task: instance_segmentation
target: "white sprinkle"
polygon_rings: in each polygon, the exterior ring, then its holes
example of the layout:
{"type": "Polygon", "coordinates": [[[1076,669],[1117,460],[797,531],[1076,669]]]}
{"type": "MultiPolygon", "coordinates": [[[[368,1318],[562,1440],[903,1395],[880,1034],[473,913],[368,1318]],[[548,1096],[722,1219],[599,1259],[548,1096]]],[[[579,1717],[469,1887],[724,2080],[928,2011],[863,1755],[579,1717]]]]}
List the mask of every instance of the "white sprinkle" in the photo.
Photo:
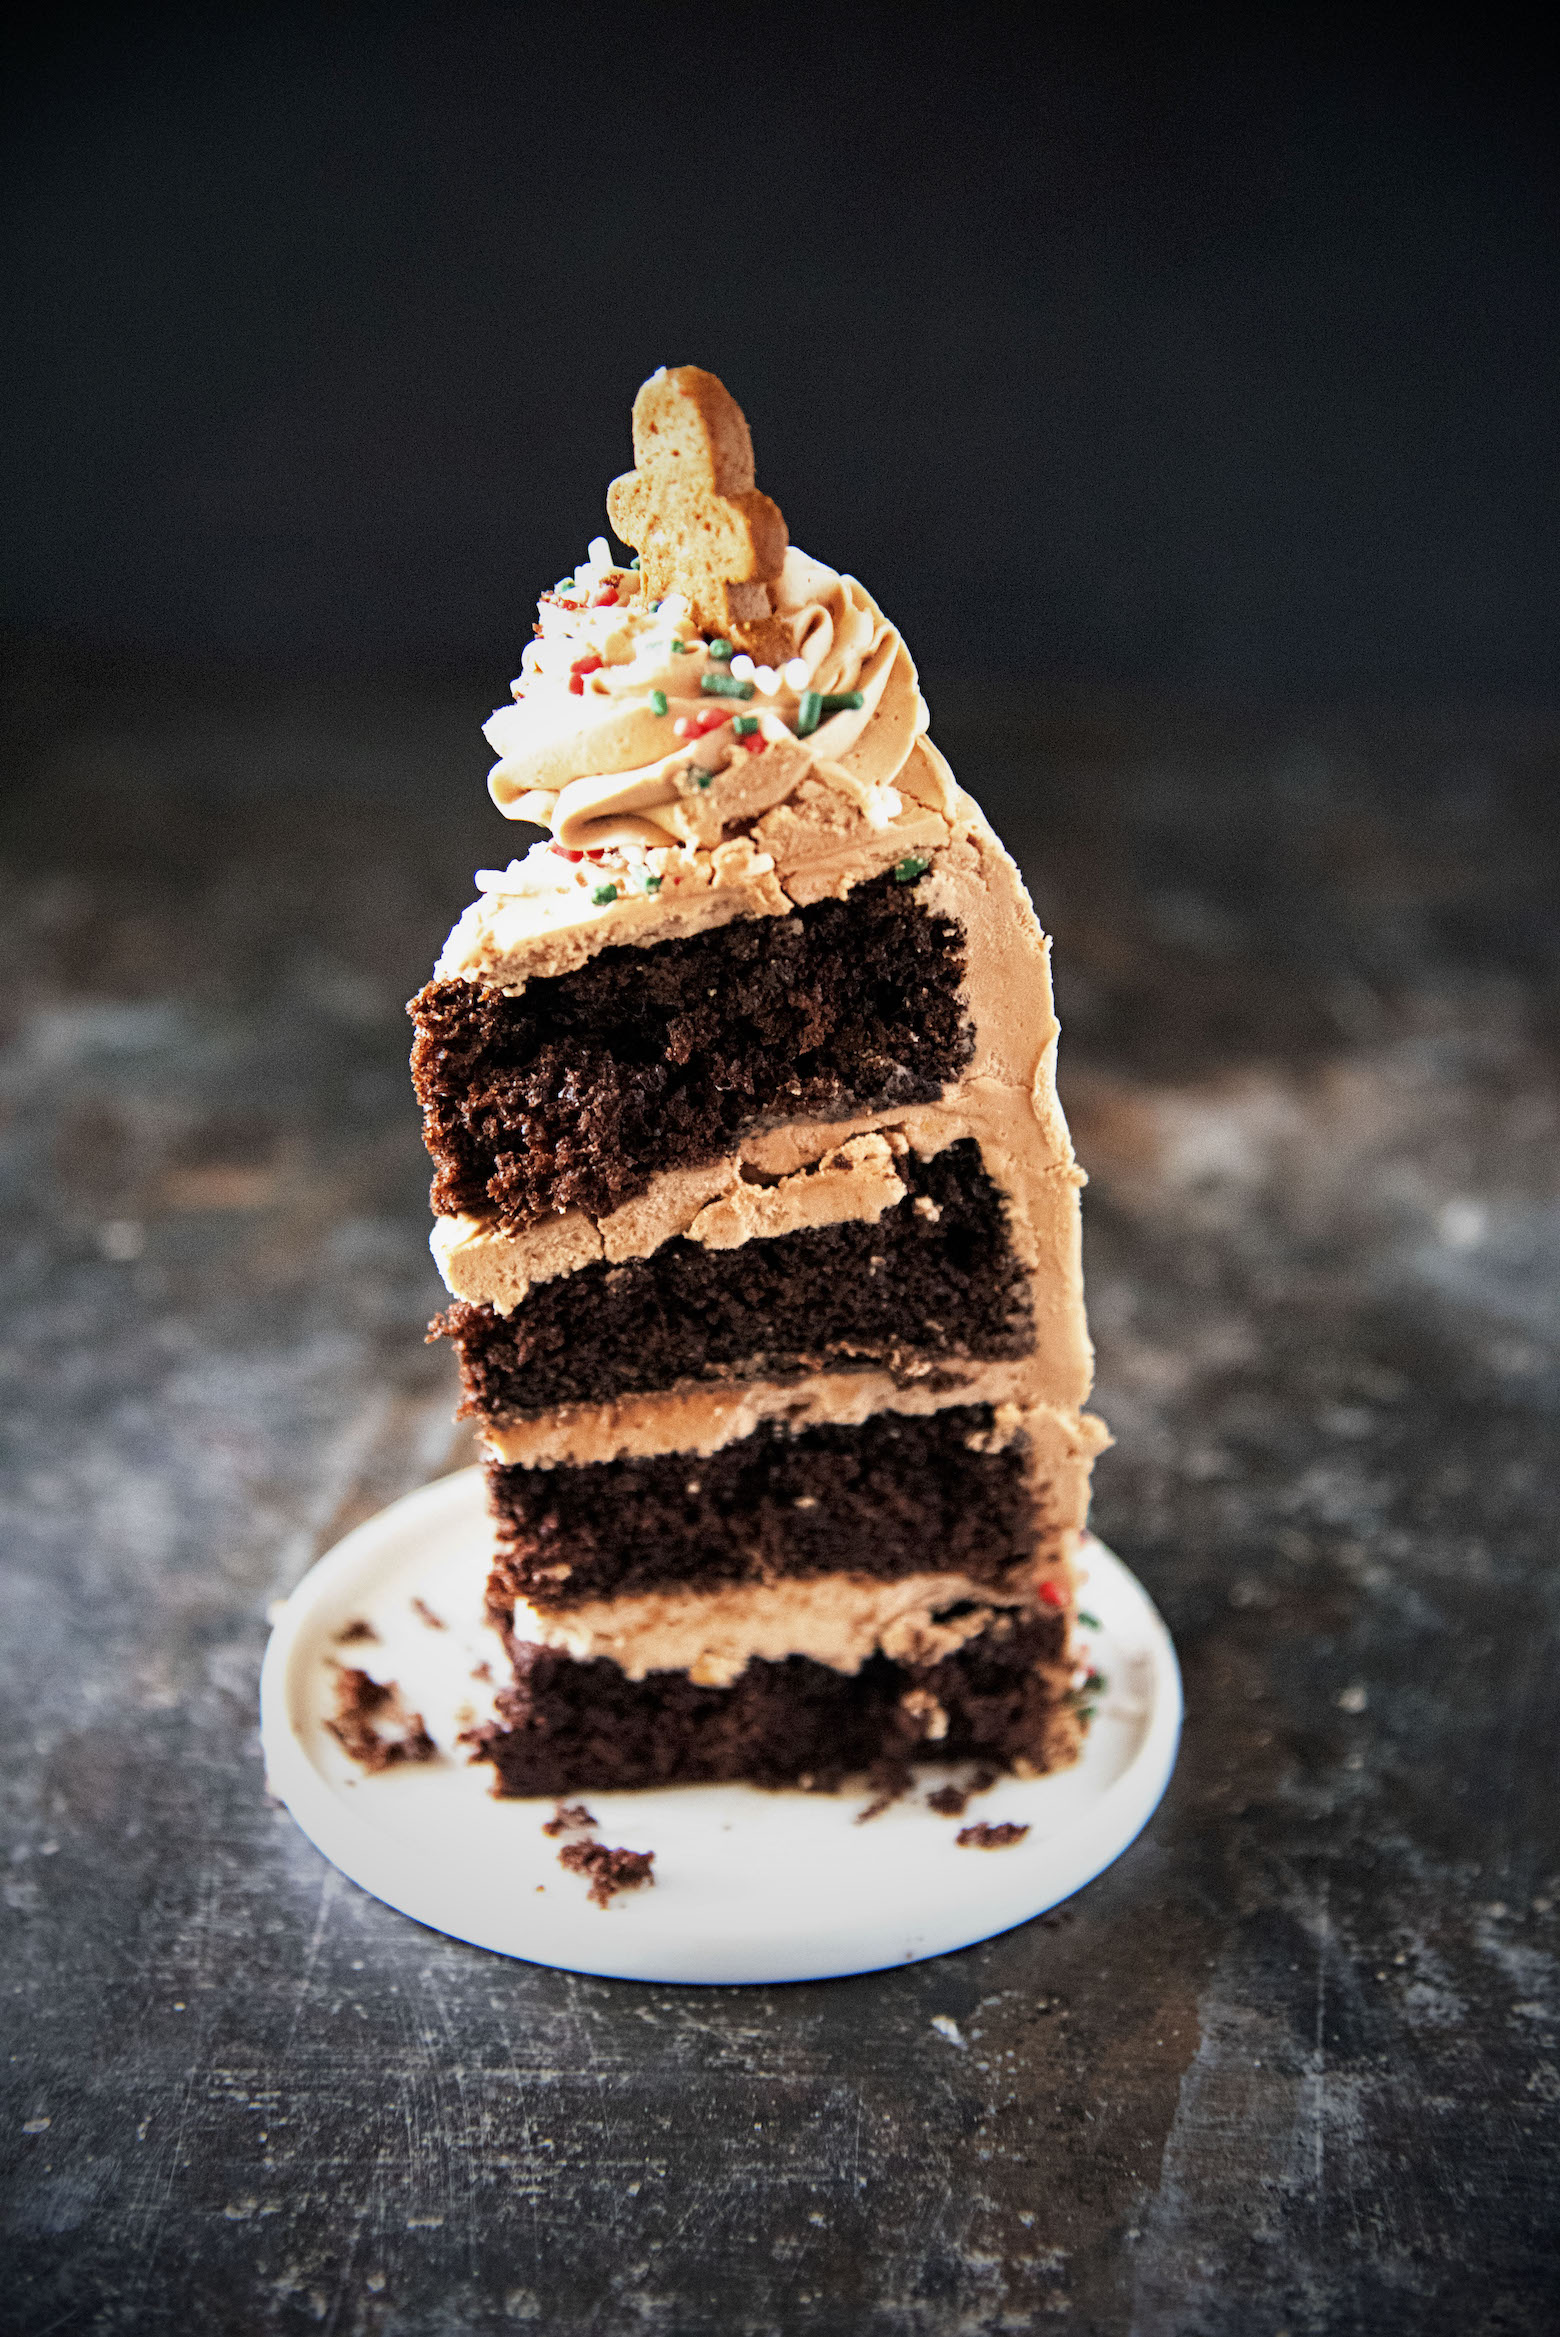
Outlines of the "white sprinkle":
{"type": "Polygon", "coordinates": [[[730,672],[733,678],[740,680],[752,680],[756,672],[755,664],[751,657],[744,653],[736,656],[730,661],[730,672]]]}
{"type": "Polygon", "coordinates": [[[504,870],[480,869],[474,879],[481,893],[514,896],[556,892],[567,880],[566,870],[573,865],[562,862],[544,845],[529,853],[524,861],[512,860],[504,870]]]}
{"type": "Polygon", "coordinates": [[[1363,1683],[1353,1683],[1336,1694],[1334,1701],[1338,1709],[1351,1714],[1362,1714],[1368,1707],[1368,1692],[1363,1683]]]}
{"type": "Polygon", "coordinates": [[[783,670],[784,680],[791,689],[798,692],[804,691],[808,688],[811,678],[810,669],[803,658],[797,657],[788,661],[783,670]]]}
{"type": "Polygon", "coordinates": [[[599,536],[591,540],[588,549],[588,557],[592,566],[603,570],[611,568],[614,564],[609,543],[604,536],[599,536]]]}
{"type": "Polygon", "coordinates": [[[937,2033],[950,2043],[961,2049],[967,2049],[967,2043],[954,2019],[946,2014],[936,2014],[931,2017],[931,2025],[937,2033]]]}
{"type": "Polygon", "coordinates": [[[767,665],[753,667],[752,676],[759,690],[766,695],[773,695],[779,685],[780,677],[775,669],[767,665]]]}

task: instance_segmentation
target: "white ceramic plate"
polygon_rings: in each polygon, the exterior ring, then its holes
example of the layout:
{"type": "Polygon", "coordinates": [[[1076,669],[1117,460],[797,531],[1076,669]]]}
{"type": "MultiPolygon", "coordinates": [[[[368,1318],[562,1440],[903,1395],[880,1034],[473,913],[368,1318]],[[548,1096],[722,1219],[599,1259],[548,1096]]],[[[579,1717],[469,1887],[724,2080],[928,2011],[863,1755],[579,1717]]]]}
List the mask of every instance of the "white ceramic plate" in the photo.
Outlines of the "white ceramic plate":
{"type": "Polygon", "coordinates": [[[1099,1621],[1086,1640],[1108,1685],[1080,1762],[1067,1773],[1026,1781],[1006,1776],[952,1822],[927,1808],[925,1795],[951,1772],[928,1768],[911,1795],[858,1826],[867,1797],[711,1785],[585,1794],[603,1843],[655,1852],[654,1886],[591,1905],[585,1879],[559,1869],[556,1843],[540,1831],[554,1802],[492,1798],[489,1766],[471,1766],[455,1741],[460,1728],[487,1711],[491,1691],[471,1675],[484,1662],[501,1682],[507,1669],[481,1606],[491,1544],[481,1472],[473,1468],[428,1484],[357,1528],[314,1566],[279,1612],[261,1679],[262,1733],[270,1786],[314,1845],[359,1886],[431,1927],[497,1952],[579,1972],[666,1982],[749,1983],[803,1980],[884,1968],[960,1948],[1036,1916],[1077,1891],[1127,1848],[1159,1802],[1173,1768],[1181,1717],[1180,1677],[1168,1633],[1136,1578],[1096,1539],[1085,1545],[1083,1607],[1099,1621]],[[326,1731],[337,1661],[395,1680],[442,1750],[438,1760],[365,1774],[326,1731]],[[1024,1823],[1027,1837],[999,1851],[957,1846],[958,1827],[977,1821],[1024,1823]],[[362,1617],[378,1639],[338,1647],[338,1634],[362,1617]],[[438,1630],[416,1611],[417,1598],[444,1622],[438,1630]]]}

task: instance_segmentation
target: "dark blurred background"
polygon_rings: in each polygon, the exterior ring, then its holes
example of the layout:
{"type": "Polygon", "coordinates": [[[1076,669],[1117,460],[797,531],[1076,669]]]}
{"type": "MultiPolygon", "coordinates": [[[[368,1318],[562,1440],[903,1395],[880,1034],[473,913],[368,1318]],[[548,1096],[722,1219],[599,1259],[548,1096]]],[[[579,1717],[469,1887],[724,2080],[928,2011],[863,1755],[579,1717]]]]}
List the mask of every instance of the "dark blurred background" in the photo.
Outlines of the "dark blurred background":
{"type": "Polygon", "coordinates": [[[315,672],[510,672],[538,589],[582,554],[627,447],[632,391],[657,362],[701,361],[725,375],[752,419],[763,480],[804,546],[861,574],[908,633],[929,680],[996,673],[1204,700],[1552,705],[1560,694],[1556,84],[1536,45],[1482,12],[1399,27],[1299,10],[1220,23],[1181,12],[455,6],[51,9],[13,39],[4,158],[6,630],[13,650],[315,672]]]}

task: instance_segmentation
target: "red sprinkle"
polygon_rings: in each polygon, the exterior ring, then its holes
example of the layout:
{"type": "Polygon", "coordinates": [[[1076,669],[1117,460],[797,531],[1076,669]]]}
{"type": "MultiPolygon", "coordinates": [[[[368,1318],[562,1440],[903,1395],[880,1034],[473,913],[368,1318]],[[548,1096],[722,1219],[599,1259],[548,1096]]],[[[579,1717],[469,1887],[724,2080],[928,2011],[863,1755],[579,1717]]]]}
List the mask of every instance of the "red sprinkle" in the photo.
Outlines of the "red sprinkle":
{"type": "Polygon", "coordinates": [[[577,863],[586,856],[582,850],[565,848],[555,844],[550,847],[554,853],[568,861],[577,863]]]}
{"type": "Polygon", "coordinates": [[[742,738],[739,742],[750,755],[755,755],[764,751],[768,742],[760,735],[755,734],[742,738]]]}
{"type": "Polygon", "coordinates": [[[1039,1597],[1054,1608],[1064,1608],[1067,1604],[1067,1595],[1060,1583],[1052,1578],[1039,1583],[1039,1597]]]}
{"type": "Polygon", "coordinates": [[[617,605],[619,597],[615,589],[605,586],[593,595],[589,605],[593,607],[597,607],[617,605]]]}
{"type": "Polygon", "coordinates": [[[574,661],[570,668],[571,674],[582,675],[597,671],[605,662],[599,653],[589,653],[574,661]]]}

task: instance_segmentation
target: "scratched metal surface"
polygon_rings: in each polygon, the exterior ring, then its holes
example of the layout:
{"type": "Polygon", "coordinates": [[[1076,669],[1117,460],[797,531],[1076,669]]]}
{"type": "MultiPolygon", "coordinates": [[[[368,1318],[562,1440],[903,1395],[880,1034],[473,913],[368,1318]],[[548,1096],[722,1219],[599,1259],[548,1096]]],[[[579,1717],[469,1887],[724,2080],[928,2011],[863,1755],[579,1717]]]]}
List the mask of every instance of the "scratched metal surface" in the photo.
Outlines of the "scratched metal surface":
{"type": "Polygon", "coordinates": [[[320,690],[265,701],[83,688],[33,674],[11,723],[17,794],[5,820],[5,1338],[3,2303],[5,2331],[612,2332],[974,2337],[1051,2325],[1148,2337],[1552,2331],[1560,2321],[1560,1838],[1554,1542],[1560,1294],[1556,737],[1521,726],[1203,729],[1167,718],[1061,715],[1032,736],[955,706],[944,728],[1018,842],[1059,949],[1068,1099],[1084,1156],[1100,1404],[1120,1439],[1099,1473],[1098,1523],[1159,1599],[1181,1645],[1191,1716],[1175,1786],[1145,1839],[1061,1916],[925,1967],[829,1985],[707,1993],[584,1980],[502,1962],[423,1932],[342,1883],[262,1796],[254,1707],[267,1606],[346,1525],[454,1460],[449,1361],[420,1340],[435,1299],[401,1005],[500,834],[480,808],[479,694],[354,704],[320,690]]]}

